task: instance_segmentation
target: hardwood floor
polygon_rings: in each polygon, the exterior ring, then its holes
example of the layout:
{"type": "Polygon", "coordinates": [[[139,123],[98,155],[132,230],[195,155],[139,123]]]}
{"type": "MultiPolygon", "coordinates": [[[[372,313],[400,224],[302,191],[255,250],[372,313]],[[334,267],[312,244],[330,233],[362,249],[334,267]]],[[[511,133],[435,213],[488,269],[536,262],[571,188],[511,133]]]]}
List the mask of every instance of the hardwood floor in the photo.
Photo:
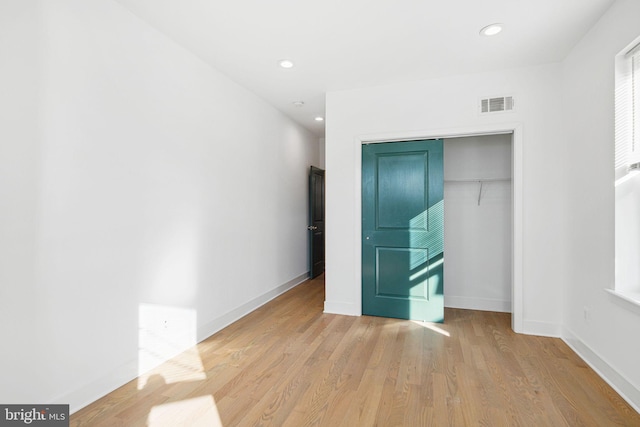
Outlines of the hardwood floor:
{"type": "Polygon", "coordinates": [[[321,278],[300,285],[139,379],[131,382],[72,415],[70,426],[251,426],[255,425],[300,426],[640,426],[640,416],[559,339],[518,335],[510,330],[510,314],[451,309],[445,311],[445,324],[431,324],[375,317],[352,317],[323,314],[324,286],[321,278]]]}

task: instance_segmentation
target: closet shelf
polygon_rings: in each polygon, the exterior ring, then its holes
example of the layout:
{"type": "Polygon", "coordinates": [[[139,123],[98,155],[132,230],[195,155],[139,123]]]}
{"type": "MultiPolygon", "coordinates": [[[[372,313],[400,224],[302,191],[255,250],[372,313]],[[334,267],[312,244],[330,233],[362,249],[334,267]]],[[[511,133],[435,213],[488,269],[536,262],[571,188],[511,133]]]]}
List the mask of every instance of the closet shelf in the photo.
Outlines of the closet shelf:
{"type": "Polygon", "coordinates": [[[512,180],[509,178],[480,178],[476,179],[445,179],[444,182],[447,183],[466,183],[470,182],[479,184],[478,197],[477,203],[479,207],[481,200],[483,185],[486,182],[509,182],[512,180]]]}
{"type": "Polygon", "coordinates": [[[511,181],[511,178],[478,178],[476,179],[444,179],[444,182],[475,182],[473,183],[482,182],[501,182],[499,181],[507,182],[511,181]]]}

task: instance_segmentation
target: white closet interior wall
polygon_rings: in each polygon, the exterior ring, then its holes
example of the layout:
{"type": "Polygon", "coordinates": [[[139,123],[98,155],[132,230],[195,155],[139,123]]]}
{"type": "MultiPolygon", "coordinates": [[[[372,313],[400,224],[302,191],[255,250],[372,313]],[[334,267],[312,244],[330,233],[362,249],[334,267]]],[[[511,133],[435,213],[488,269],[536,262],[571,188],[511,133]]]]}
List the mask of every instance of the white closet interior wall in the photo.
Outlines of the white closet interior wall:
{"type": "Polygon", "coordinates": [[[445,139],[444,146],[445,255],[444,276],[445,306],[459,308],[507,312],[511,312],[512,248],[512,200],[511,183],[512,161],[512,134],[504,134],[445,139]]]}

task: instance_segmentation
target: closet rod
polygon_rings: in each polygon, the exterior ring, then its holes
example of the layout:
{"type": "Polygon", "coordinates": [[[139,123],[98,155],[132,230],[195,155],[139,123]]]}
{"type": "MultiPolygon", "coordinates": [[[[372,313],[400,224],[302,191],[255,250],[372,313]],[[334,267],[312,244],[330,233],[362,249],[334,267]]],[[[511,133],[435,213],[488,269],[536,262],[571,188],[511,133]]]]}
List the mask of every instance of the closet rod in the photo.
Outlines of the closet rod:
{"type": "Polygon", "coordinates": [[[509,182],[512,180],[509,178],[488,178],[486,179],[464,179],[444,180],[444,182],[459,182],[463,183],[468,182],[478,183],[479,185],[478,198],[477,203],[479,207],[480,205],[482,194],[483,184],[486,182],[509,182]]]}

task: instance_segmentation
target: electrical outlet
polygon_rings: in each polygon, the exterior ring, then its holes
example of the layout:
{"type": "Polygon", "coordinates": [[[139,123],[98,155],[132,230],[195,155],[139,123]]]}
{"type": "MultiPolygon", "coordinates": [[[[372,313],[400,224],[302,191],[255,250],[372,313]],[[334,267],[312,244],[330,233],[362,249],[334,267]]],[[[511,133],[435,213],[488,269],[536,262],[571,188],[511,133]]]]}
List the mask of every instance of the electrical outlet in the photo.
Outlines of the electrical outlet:
{"type": "Polygon", "coordinates": [[[588,306],[584,306],[584,318],[585,322],[589,322],[591,320],[591,316],[590,309],[588,306]]]}

